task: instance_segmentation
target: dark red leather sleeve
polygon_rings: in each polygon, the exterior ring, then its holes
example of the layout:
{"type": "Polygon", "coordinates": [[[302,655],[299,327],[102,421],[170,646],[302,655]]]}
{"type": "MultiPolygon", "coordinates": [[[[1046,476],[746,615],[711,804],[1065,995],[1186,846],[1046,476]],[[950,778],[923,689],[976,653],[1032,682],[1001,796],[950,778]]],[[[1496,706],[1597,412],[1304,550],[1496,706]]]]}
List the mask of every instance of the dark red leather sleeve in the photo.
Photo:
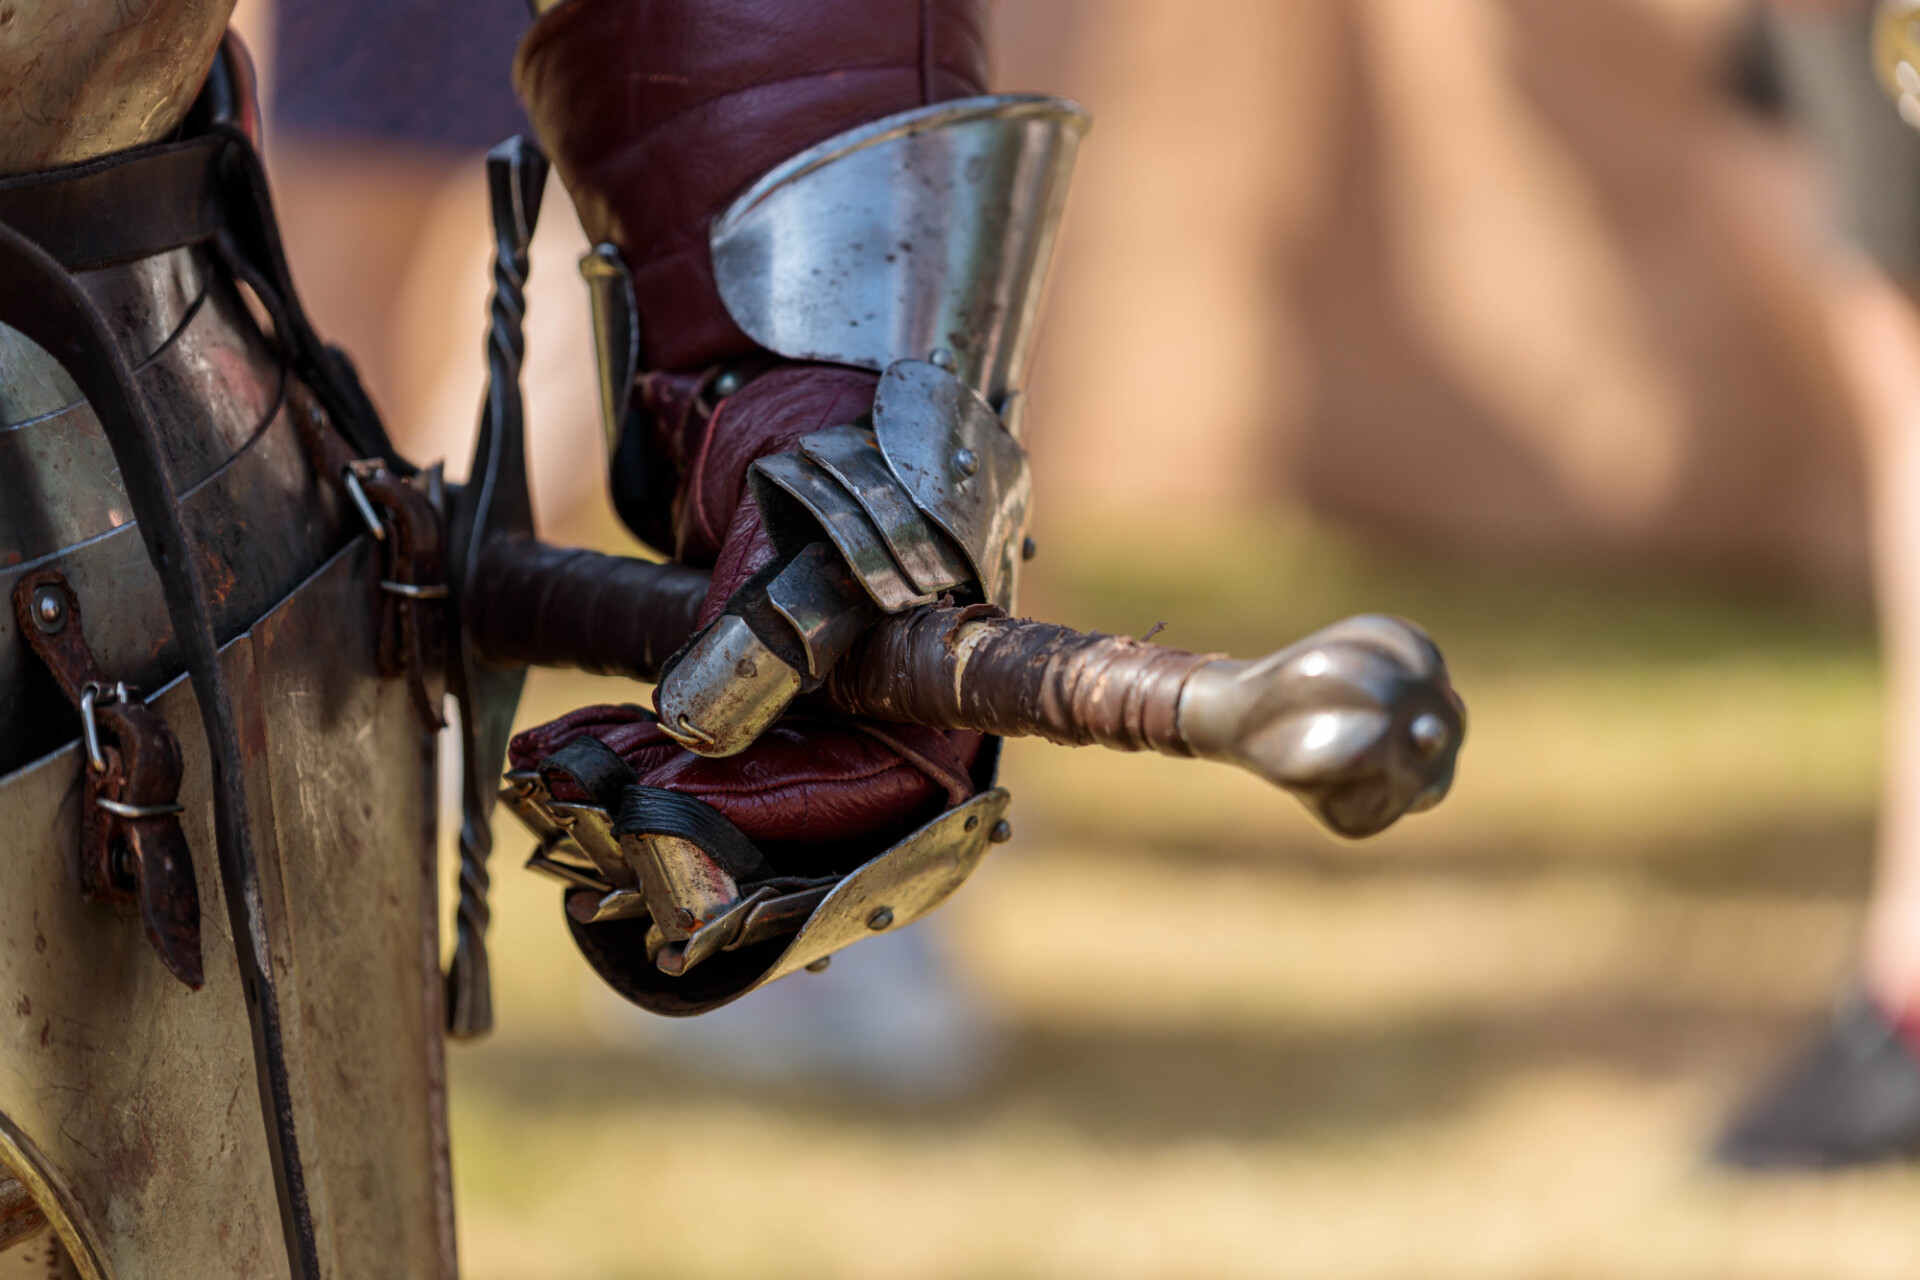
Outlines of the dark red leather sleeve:
{"type": "Polygon", "coordinates": [[[646,367],[671,370],[695,368],[753,348],[721,307],[713,285],[707,232],[714,217],[755,179],[791,155],[859,124],[936,101],[985,93],[988,77],[985,9],[980,0],[567,0],[541,17],[522,40],[514,78],[541,140],[572,195],[589,238],[616,243],[633,271],[646,367]]]}

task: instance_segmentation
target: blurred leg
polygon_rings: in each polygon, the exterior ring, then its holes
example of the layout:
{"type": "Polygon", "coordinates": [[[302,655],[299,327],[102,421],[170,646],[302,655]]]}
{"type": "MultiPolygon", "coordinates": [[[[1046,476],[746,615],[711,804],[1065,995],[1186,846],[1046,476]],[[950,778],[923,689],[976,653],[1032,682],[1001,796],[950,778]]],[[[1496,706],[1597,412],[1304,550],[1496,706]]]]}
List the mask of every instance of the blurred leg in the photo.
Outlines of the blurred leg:
{"type": "Polygon", "coordinates": [[[1867,437],[1877,593],[1887,673],[1886,743],[1877,878],[1865,938],[1864,975],[1869,992],[1889,1014],[1909,1022],[1920,1019],[1920,308],[1880,273],[1857,263],[1835,288],[1832,319],[1837,351],[1867,437]]]}
{"type": "Polygon", "coordinates": [[[1717,1153],[1729,1163],[1751,1167],[1836,1167],[1920,1154],[1920,311],[1884,274],[1860,259],[1838,270],[1825,302],[1835,353],[1865,433],[1881,630],[1887,675],[1885,767],[1879,826],[1879,864],[1861,956],[1863,991],[1843,999],[1825,1031],[1787,1074],[1746,1108],[1722,1138],[1717,1153]]]}
{"type": "Polygon", "coordinates": [[[413,386],[422,371],[404,354],[396,311],[434,210],[447,184],[478,161],[457,160],[422,150],[355,142],[323,142],[285,134],[268,138],[267,151],[278,213],[295,283],[318,331],[350,354],[402,453],[414,453],[409,409],[417,396],[413,386]]]}

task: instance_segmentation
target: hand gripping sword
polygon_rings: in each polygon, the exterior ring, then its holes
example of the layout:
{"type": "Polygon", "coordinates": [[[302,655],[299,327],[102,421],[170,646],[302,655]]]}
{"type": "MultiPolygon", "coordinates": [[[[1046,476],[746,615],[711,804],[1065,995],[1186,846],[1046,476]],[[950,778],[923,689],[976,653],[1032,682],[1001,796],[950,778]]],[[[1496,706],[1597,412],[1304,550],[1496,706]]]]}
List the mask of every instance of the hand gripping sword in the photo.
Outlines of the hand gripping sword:
{"type": "MultiPolygon", "coordinates": [[[[1300,797],[1323,824],[1344,837],[1366,837],[1439,802],[1450,788],[1466,718],[1439,651],[1423,630],[1404,620],[1371,614],[1338,622],[1260,660],[1237,660],[1005,616],[989,606],[932,606],[884,617],[839,661],[816,696],[846,714],[1017,737],[1214,760],[1239,766],[1300,797]]],[[[662,663],[691,637],[707,579],[699,570],[517,540],[491,544],[483,550],[466,617],[480,661],[515,669],[541,664],[657,681],[662,663]]]]}
{"type": "MultiPolygon", "coordinates": [[[[846,653],[811,697],[847,715],[1233,763],[1298,796],[1325,826],[1344,837],[1366,837],[1437,803],[1450,789],[1466,717],[1437,647],[1418,626],[1372,614],[1338,622],[1260,660],[1238,660],[1008,617],[992,606],[941,603],[881,617],[846,653]]],[[[532,537],[519,380],[527,252],[548,163],[533,145],[517,137],[493,150],[488,161],[497,240],[489,346],[490,390],[470,478],[452,501],[450,686],[460,704],[464,758],[458,938],[449,984],[451,1034],[481,1035],[491,1024],[485,953],[488,825],[515,709],[528,666],[566,667],[651,681],[692,636],[709,577],[696,569],[543,544],[532,537]]]]}

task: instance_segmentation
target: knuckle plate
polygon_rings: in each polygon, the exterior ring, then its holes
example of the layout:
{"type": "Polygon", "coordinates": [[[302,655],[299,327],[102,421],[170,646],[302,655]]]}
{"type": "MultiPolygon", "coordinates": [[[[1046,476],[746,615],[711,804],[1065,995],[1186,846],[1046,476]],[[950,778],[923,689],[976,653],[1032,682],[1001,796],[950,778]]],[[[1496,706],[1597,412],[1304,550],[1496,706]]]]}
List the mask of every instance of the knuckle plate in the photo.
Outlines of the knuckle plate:
{"type": "Polygon", "coordinates": [[[1009,611],[1013,608],[1020,543],[1025,531],[1032,484],[1025,451],[979,394],[940,367],[925,361],[909,360],[892,364],[882,376],[873,411],[876,441],[888,465],[918,507],[964,550],[987,601],[1009,611]]]}
{"type": "Polygon", "coordinates": [[[881,455],[872,432],[846,425],[811,434],[800,442],[805,455],[837,480],[864,509],[901,568],[920,591],[931,595],[966,583],[973,575],[967,562],[921,514],[881,455]]]}

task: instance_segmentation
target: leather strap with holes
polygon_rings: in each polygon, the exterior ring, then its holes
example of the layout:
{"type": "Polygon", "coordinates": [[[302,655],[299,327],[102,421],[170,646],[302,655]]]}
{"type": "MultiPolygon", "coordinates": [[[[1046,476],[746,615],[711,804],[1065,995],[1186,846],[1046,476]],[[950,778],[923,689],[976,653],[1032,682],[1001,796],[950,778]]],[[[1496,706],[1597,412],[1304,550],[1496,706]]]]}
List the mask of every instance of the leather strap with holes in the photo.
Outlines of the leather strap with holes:
{"type": "Polygon", "coordinates": [[[168,970],[193,989],[203,985],[199,901],[191,856],[179,820],[182,755],[172,728],[122,684],[110,681],[85,641],[77,595],[59,570],[45,569],[25,575],[14,587],[12,601],[17,627],[83,717],[85,776],[78,872],[84,896],[97,902],[138,904],[147,938],[168,970]]]}

